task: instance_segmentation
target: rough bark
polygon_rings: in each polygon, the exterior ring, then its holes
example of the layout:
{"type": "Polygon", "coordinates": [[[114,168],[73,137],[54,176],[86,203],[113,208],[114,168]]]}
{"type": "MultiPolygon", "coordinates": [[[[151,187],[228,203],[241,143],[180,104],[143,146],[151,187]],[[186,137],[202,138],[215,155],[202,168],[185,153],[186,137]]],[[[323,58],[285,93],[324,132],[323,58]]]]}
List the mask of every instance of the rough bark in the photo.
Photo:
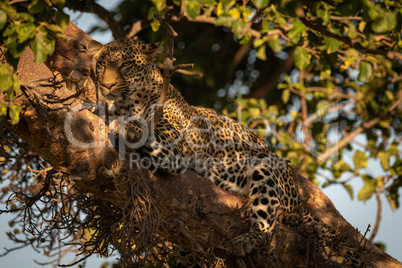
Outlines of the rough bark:
{"type": "MultiPolygon", "coordinates": [[[[311,258],[313,249],[307,247],[301,248],[299,244],[300,236],[285,226],[281,226],[282,238],[273,240],[274,251],[267,255],[260,255],[254,252],[242,260],[230,255],[230,239],[247,231],[249,227],[246,210],[240,209],[244,203],[245,199],[224,191],[190,170],[179,176],[175,176],[130,168],[127,162],[121,161],[108,138],[108,129],[100,118],[89,110],[82,110],[76,113],[72,120],[71,132],[67,132],[64,125],[68,113],[73,106],[85,102],[96,103],[96,91],[90,76],[91,59],[83,48],[91,38],[71,23],[66,29],[67,41],[58,40],[55,53],[45,64],[37,65],[33,64],[33,54],[28,48],[21,58],[18,69],[23,89],[17,99],[23,110],[20,123],[15,126],[5,122],[6,127],[23,139],[49,163],[57,170],[70,177],[72,183],[95,196],[108,200],[123,209],[129,196],[117,196],[114,192],[115,186],[112,178],[104,174],[104,167],[120,166],[120,171],[133,180],[142,179],[146,181],[147,189],[157,203],[159,212],[165,223],[160,230],[160,235],[177,244],[198,252],[208,251],[219,257],[229,259],[229,264],[252,264],[256,266],[287,267],[294,267],[314,263],[311,258]],[[66,137],[70,133],[79,141],[95,141],[99,144],[91,148],[76,147],[66,137]],[[53,86],[46,86],[47,80],[53,78],[55,73],[50,70],[59,72],[65,80],[55,92],[53,86]],[[51,103],[42,100],[51,94],[58,97],[51,103]]],[[[298,175],[295,181],[307,205],[315,215],[329,225],[345,233],[356,235],[356,241],[362,241],[365,246],[364,256],[375,267],[402,267],[400,263],[373,245],[359,234],[355,230],[339,213],[329,199],[314,185],[307,179],[298,175]]]]}

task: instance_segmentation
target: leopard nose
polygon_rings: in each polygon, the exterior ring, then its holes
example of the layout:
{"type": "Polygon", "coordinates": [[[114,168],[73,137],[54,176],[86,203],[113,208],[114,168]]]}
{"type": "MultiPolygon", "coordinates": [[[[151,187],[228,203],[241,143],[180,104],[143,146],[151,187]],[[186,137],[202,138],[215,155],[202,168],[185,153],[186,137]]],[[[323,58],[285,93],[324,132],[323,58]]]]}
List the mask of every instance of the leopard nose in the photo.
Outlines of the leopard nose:
{"type": "Polygon", "coordinates": [[[117,84],[116,82],[114,83],[103,83],[102,85],[108,89],[109,89],[109,90],[117,84]]]}

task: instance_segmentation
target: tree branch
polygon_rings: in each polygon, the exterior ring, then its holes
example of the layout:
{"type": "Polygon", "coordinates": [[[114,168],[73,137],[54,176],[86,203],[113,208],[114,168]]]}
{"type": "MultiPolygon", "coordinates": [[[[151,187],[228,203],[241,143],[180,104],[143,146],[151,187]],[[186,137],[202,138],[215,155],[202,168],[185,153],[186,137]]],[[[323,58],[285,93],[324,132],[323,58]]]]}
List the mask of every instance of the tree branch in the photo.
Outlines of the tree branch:
{"type": "Polygon", "coordinates": [[[91,4],[90,5],[91,9],[88,9],[88,6],[85,1],[74,2],[74,4],[71,8],[76,11],[86,12],[90,12],[95,14],[97,15],[103,20],[107,23],[115,39],[120,39],[124,37],[125,37],[125,35],[121,29],[119,25],[110,12],[94,1],[91,0],[91,4]]]}
{"type": "Polygon", "coordinates": [[[297,10],[297,15],[300,20],[304,24],[308,27],[317,31],[324,35],[328,36],[343,42],[350,47],[355,49],[360,52],[365,54],[382,55],[390,59],[395,59],[402,60],[402,55],[399,51],[385,50],[379,50],[367,48],[362,45],[357,41],[352,39],[349,37],[344,35],[340,35],[333,33],[329,31],[325,28],[321,26],[312,23],[306,16],[301,6],[297,10]]]}
{"type": "Polygon", "coordinates": [[[373,230],[371,234],[369,239],[368,240],[372,243],[379,229],[380,221],[381,223],[382,207],[382,203],[380,195],[381,191],[380,189],[377,189],[376,194],[375,192],[377,203],[377,211],[376,222],[373,230]]]}
{"type": "MultiPolygon", "coordinates": [[[[307,96],[307,95],[308,94],[301,94],[300,99],[301,105],[301,109],[303,122],[306,122],[308,118],[307,96]]],[[[310,126],[308,125],[304,125],[304,132],[305,138],[304,143],[307,148],[311,147],[310,146],[310,126]]],[[[302,69],[299,74],[299,85],[300,83],[303,87],[304,85],[305,73],[302,69]]]]}
{"type": "MultiPolygon", "coordinates": [[[[282,224],[272,235],[273,239],[269,244],[241,259],[231,255],[231,239],[249,230],[249,222],[246,211],[241,208],[245,200],[222,189],[191,171],[175,176],[163,173],[153,173],[146,169],[139,169],[130,165],[129,161],[120,161],[117,153],[109,141],[107,126],[96,115],[84,109],[76,111],[69,121],[67,110],[47,109],[42,116],[49,126],[67,146],[62,147],[52,139],[39,118],[36,108],[30,105],[24,95],[20,94],[14,103],[23,107],[20,124],[14,125],[7,121],[3,122],[7,128],[24,140],[56,170],[68,176],[71,183],[86,192],[92,198],[97,197],[110,202],[124,211],[133,208],[126,205],[138,195],[152,197],[154,206],[150,207],[161,219],[157,232],[158,236],[196,253],[206,252],[207,256],[211,256],[225,259],[233,268],[238,262],[252,266],[263,266],[270,262],[271,267],[296,266],[305,265],[308,257],[308,264],[325,262],[321,254],[309,238],[305,243],[299,243],[304,235],[282,224]],[[115,178],[102,175],[99,171],[103,166],[111,166],[112,162],[121,167],[121,176],[115,178]],[[96,146],[81,147],[76,141],[87,142],[96,142],[96,146]],[[64,129],[66,120],[72,128],[68,132],[64,129]],[[119,187],[125,185],[133,187],[123,187],[118,191],[119,187]],[[259,250],[268,254],[259,254],[259,250]],[[68,138],[74,137],[75,142],[68,138]],[[313,255],[307,256],[306,251],[313,255]],[[138,184],[138,190],[133,189],[138,184]],[[318,259],[312,258],[317,255],[318,259]]],[[[401,264],[368,242],[349,225],[336,210],[331,202],[318,188],[305,178],[296,175],[295,181],[303,198],[307,200],[306,205],[316,216],[343,234],[354,234],[350,237],[357,243],[362,240],[366,245],[361,254],[375,266],[397,267],[401,264]]],[[[20,59],[18,71],[22,83],[28,84],[41,78],[53,76],[45,64],[37,65],[33,63],[33,54],[28,47],[20,59]]],[[[38,86],[32,87],[41,95],[52,93],[60,99],[70,96],[71,93],[64,82],[57,91],[50,92],[49,88],[38,86]]],[[[66,30],[73,39],[71,43],[77,43],[85,34],[76,32],[71,24],[66,30]]],[[[88,61],[87,55],[83,53],[72,59],[78,64],[79,60],[88,61]]],[[[77,105],[82,103],[83,99],[76,99],[75,103],[68,103],[71,113],[77,105]]],[[[54,53],[58,54],[69,53],[59,46],[54,53]]],[[[42,107],[57,106],[62,104],[47,104],[39,102],[42,107]]]]}
{"type": "Polygon", "coordinates": [[[155,18],[160,21],[161,24],[165,27],[167,31],[166,50],[164,64],[163,79],[163,83],[161,91],[161,95],[158,101],[154,116],[154,123],[153,127],[155,128],[162,114],[163,109],[163,105],[162,105],[165,101],[168,89],[170,82],[170,78],[172,73],[181,69],[192,68],[195,64],[182,64],[173,66],[173,62],[176,60],[173,58],[174,48],[174,38],[178,36],[178,35],[174,30],[172,26],[168,24],[165,20],[158,15],[154,14],[155,18]]]}
{"type": "Polygon", "coordinates": [[[343,148],[353,140],[357,135],[361,133],[366,129],[368,129],[378,124],[381,120],[380,118],[375,118],[357,128],[351,133],[347,136],[345,137],[335,145],[327,150],[324,154],[322,154],[317,157],[317,161],[324,161],[330,157],[330,156],[343,148]]]}

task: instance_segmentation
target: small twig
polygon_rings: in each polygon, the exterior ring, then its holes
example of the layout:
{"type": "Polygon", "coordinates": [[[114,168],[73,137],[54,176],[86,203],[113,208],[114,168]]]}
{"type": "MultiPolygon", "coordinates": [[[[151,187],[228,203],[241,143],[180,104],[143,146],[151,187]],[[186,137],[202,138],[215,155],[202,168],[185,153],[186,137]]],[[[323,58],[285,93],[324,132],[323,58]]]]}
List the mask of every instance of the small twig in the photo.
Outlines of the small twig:
{"type": "Polygon", "coordinates": [[[11,5],[24,2],[27,2],[27,0],[13,0],[9,2],[8,5],[11,5]]]}
{"type": "Polygon", "coordinates": [[[364,54],[381,55],[393,60],[393,59],[402,60],[402,55],[399,51],[391,50],[376,49],[372,49],[365,47],[359,42],[347,36],[341,35],[336,34],[329,31],[325,28],[319,25],[312,23],[309,18],[306,17],[304,11],[300,5],[297,9],[297,15],[300,21],[306,26],[314,30],[319,32],[324,35],[341,41],[348,46],[364,54]]]}
{"type": "MultiPolygon", "coordinates": [[[[303,122],[307,121],[308,117],[307,97],[307,94],[301,94],[300,99],[301,105],[301,109],[303,122]]],[[[310,146],[310,129],[309,125],[304,125],[304,133],[305,137],[304,144],[308,149],[310,146]]],[[[304,85],[304,72],[305,71],[301,70],[299,76],[299,82],[303,87],[304,85]]]]}
{"type": "MultiPolygon", "coordinates": [[[[178,73],[181,73],[185,75],[200,77],[203,77],[203,73],[199,72],[186,70],[182,69],[177,70],[178,73]]],[[[158,63],[156,64],[159,69],[164,70],[164,64],[160,63],[158,63]]]]}
{"type": "Polygon", "coordinates": [[[386,184],[384,180],[382,183],[382,186],[378,187],[377,191],[375,193],[378,205],[377,209],[377,213],[376,222],[372,233],[371,234],[370,238],[368,240],[372,243],[378,231],[382,216],[382,201],[380,195],[383,189],[386,184]]]}
{"type": "Polygon", "coordinates": [[[194,64],[182,64],[173,66],[173,62],[176,60],[173,58],[174,46],[174,38],[178,36],[178,35],[174,30],[172,26],[168,24],[165,20],[158,15],[154,14],[155,18],[160,21],[161,24],[165,27],[167,31],[166,50],[164,64],[163,79],[163,83],[161,91],[161,95],[158,102],[155,110],[154,117],[153,127],[155,128],[162,114],[163,108],[163,104],[166,98],[167,92],[169,87],[170,79],[172,73],[181,69],[192,68],[194,64]]]}
{"type": "Polygon", "coordinates": [[[28,199],[25,205],[19,208],[12,209],[8,210],[0,210],[0,214],[5,213],[9,213],[21,210],[23,210],[30,207],[43,196],[44,196],[49,189],[52,176],[56,173],[58,172],[52,168],[48,169],[40,172],[41,173],[46,173],[45,182],[43,186],[37,194],[31,197],[28,197],[28,199]]]}
{"type": "Polygon", "coordinates": [[[369,223],[368,227],[367,227],[365,232],[364,235],[363,235],[358,243],[359,247],[362,243],[364,239],[364,243],[366,243],[367,240],[365,240],[367,234],[370,230],[371,225],[369,223]]]}
{"type": "Polygon", "coordinates": [[[327,151],[319,156],[318,155],[317,161],[322,162],[320,161],[324,161],[328,158],[334,153],[341,150],[343,148],[353,140],[357,135],[361,133],[366,129],[372,128],[374,126],[378,124],[381,120],[382,119],[378,117],[368,121],[370,122],[363,123],[363,126],[361,126],[357,127],[354,131],[350,133],[335,145],[327,150],[325,150],[327,151]]]}
{"type": "Polygon", "coordinates": [[[181,64],[174,66],[169,70],[170,74],[177,71],[181,69],[184,69],[193,68],[194,64],[193,63],[189,63],[187,64],[181,64]]]}
{"type": "Polygon", "coordinates": [[[75,11],[88,12],[93,13],[97,15],[107,23],[112,32],[113,36],[115,39],[119,39],[125,37],[125,36],[119,25],[111,13],[106,9],[94,1],[88,1],[90,4],[87,3],[87,1],[80,1],[75,4],[72,9],[75,11]]]}
{"type": "Polygon", "coordinates": [[[372,233],[371,234],[369,239],[368,240],[372,243],[378,231],[381,219],[382,211],[382,202],[380,196],[380,192],[378,189],[375,194],[376,194],[377,204],[378,202],[377,213],[376,222],[372,233]]]}
{"type": "Polygon", "coordinates": [[[40,101],[41,101],[38,97],[36,93],[34,93],[29,86],[27,86],[21,85],[20,89],[22,93],[23,93],[25,97],[29,102],[35,109],[41,121],[48,133],[51,138],[61,145],[61,146],[66,147],[66,145],[54,136],[50,130],[48,125],[45,121],[44,118],[41,113],[41,106],[37,103],[40,101]],[[29,95],[27,91],[30,91],[30,95],[29,95]],[[36,102],[35,100],[33,97],[36,97],[36,102]]]}

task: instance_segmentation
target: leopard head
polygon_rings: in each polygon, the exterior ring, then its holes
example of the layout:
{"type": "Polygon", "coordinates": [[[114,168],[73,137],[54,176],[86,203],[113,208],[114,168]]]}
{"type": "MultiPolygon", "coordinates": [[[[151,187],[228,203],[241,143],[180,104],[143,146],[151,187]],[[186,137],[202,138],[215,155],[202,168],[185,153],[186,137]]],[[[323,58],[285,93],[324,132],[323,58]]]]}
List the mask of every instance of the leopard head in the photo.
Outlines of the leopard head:
{"type": "Polygon", "coordinates": [[[161,43],[149,44],[145,44],[137,40],[125,38],[111,42],[105,45],[93,40],[89,41],[86,47],[90,54],[92,54],[96,62],[96,74],[98,82],[98,86],[102,94],[109,100],[115,100],[116,97],[123,97],[131,95],[136,89],[147,83],[149,73],[161,48],[161,43]]]}

